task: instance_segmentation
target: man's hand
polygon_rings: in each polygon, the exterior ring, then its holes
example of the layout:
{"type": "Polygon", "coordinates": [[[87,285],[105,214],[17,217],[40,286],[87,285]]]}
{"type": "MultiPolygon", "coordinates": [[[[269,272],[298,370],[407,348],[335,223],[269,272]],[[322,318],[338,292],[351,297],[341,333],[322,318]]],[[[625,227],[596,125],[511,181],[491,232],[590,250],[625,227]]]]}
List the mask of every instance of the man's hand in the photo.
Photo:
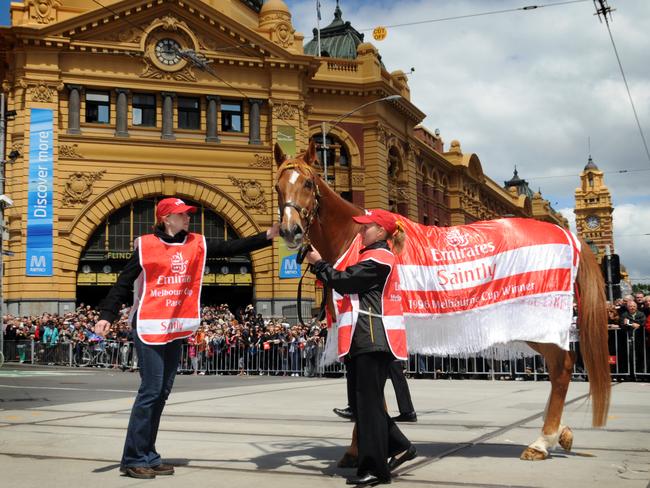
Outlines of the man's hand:
{"type": "Polygon", "coordinates": [[[310,264],[314,264],[322,259],[322,258],[319,252],[312,247],[312,250],[308,251],[305,257],[305,260],[310,264]]]}
{"type": "Polygon", "coordinates": [[[279,234],[280,228],[280,224],[278,223],[274,223],[266,232],[267,239],[272,239],[278,236],[279,234]]]}
{"type": "Polygon", "coordinates": [[[95,324],[94,328],[94,332],[98,335],[102,337],[105,337],[106,333],[109,331],[111,323],[109,321],[105,320],[100,320],[95,324]]]}

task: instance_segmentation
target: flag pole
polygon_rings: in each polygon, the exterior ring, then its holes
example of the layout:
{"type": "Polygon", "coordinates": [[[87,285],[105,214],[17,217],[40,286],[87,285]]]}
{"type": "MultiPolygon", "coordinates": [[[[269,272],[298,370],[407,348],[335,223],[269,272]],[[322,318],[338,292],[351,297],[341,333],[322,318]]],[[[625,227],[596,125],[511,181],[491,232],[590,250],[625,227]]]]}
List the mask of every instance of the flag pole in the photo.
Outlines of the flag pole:
{"type": "Polygon", "coordinates": [[[316,0],[317,16],[317,57],[321,57],[321,47],[320,26],[321,15],[320,4],[320,0],[316,0]]]}

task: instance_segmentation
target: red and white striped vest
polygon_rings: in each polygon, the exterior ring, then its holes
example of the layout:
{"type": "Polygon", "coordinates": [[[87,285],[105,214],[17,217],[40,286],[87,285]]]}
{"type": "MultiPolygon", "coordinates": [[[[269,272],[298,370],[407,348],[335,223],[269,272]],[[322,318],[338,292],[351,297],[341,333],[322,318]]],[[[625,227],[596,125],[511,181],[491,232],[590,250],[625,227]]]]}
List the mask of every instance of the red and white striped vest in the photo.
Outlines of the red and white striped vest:
{"type": "Polygon", "coordinates": [[[137,332],[143,342],[150,345],[166,344],[174,340],[191,336],[200,325],[200,296],[206,256],[206,242],[202,235],[190,233],[183,243],[167,243],[152,234],[142,236],[136,240],[139,261],[143,271],[139,280],[141,285],[134,287],[138,297],[134,305],[137,309],[137,332]]]}
{"type": "MultiPolygon", "coordinates": [[[[407,360],[407,346],[406,333],[403,314],[401,294],[399,290],[399,274],[395,265],[395,256],[388,249],[374,249],[363,252],[359,257],[358,261],[371,260],[389,266],[391,270],[382,293],[382,320],[388,343],[392,353],[398,359],[407,360]]],[[[337,309],[338,333],[338,354],[339,358],[349,353],[359,311],[359,300],[357,294],[343,296],[335,301],[337,309]]]]}

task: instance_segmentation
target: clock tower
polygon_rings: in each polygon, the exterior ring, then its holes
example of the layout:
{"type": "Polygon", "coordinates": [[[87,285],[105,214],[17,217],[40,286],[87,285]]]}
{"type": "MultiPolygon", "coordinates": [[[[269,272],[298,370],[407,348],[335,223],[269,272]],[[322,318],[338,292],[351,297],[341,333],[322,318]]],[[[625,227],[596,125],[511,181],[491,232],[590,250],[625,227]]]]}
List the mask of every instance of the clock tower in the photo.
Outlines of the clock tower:
{"type": "Polygon", "coordinates": [[[611,195],[603,180],[603,172],[599,170],[590,155],[588,162],[580,176],[581,186],[575,190],[575,209],[577,234],[589,244],[596,253],[598,260],[602,260],[607,244],[610,248],[610,252],[614,254],[612,208],[611,195]]]}

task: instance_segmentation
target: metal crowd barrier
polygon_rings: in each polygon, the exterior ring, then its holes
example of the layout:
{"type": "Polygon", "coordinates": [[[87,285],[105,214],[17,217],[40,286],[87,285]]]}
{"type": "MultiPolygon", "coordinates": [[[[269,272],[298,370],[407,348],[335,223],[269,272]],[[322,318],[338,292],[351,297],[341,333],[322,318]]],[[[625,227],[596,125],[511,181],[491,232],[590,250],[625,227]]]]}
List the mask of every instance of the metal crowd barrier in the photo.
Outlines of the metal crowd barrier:
{"type": "Polygon", "coordinates": [[[322,345],[306,343],[303,348],[296,344],[269,344],[266,348],[263,344],[246,347],[239,347],[223,345],[209,344],[195,345],[183,344],[179,369],[180,373],[201,374],[280,375],[303,376],[311,377],[332,374],[342,374],[346,371],[339,365],[330,365],[326,367],[322,365],[322,345]]]}
{"type": "MultiPolygon", "coordinates": [[[[300,347],[296,344],[263,344],[244,347],[220,345],[216,343],[199,345],[183,344],[178,369],[179,373],[196,374],[288,375],[299,376],[333,376],[345,374],[345,365],[340,363],[322,366],[322,344],[309,342],[300,347]]],[[[109,367],[133,370],[137,368],[137,355],[131,342],[104,341],[95,343],[63,342],[51,345],[29,340],[13,341],[4,340],[4,354],[6,362],[61,365],[73,367],[109,367]]],[[[523,380],[541,380],[547,378],[546,364],[541,356],[503,360],[480,356],[457,357],[447,356],[428,356],[411,354],[406,364],[406,374],[417,377],[440,378],[473,378],[523,380]]],[[[647,331],[640,329],[633,334],[619,329],[610,329],[609,336],[610,365],[613,380],[633,379],[650,380],[650,348],[647,331]]],[[[585,380],[586,376],[579,348],[579,342],[571,343],[571,349],[577,353],[572,377],[577,380],[585,380]]]]}

